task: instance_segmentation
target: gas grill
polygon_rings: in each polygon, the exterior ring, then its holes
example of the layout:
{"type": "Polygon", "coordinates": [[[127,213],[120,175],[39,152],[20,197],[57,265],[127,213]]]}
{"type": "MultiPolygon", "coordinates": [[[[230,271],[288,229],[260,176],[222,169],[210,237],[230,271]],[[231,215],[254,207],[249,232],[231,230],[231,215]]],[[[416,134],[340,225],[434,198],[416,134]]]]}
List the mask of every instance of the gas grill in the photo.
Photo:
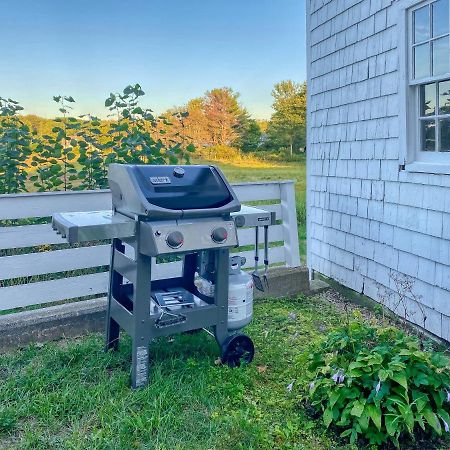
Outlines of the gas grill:
{"type": "Polygon", "coordinates": [[[229,331],[227,320],[230,249],[238,246],[237,226],[257,227],[275,224],[274,214],[260,209],[241,205],[231,187],[220,170],[213,166],[200,165],[182,166],[162,166],[110,164],[109,169],[109,183],[112,194],[112,211],[100,211],[53,214],[52,227],[70,243],[106,239],[112,239],[112,244],[106,325],[106,349],[118,349],[120,327],[132,337],[132,361],[131,380],[133,388],[144,386],[148,381],[148,349],[153,338],[210,327],[221,349],[222,361],[233,367],[252,360],[255,348],[247,335],[229,331]],[[157,280],[153,275],[157,258],[163,261],[181,259],[183,263],[182,275],[157,280]],[[199,291],[195,278],[200,275],[214,284],[214,291],[208,295],[199,291]]]}

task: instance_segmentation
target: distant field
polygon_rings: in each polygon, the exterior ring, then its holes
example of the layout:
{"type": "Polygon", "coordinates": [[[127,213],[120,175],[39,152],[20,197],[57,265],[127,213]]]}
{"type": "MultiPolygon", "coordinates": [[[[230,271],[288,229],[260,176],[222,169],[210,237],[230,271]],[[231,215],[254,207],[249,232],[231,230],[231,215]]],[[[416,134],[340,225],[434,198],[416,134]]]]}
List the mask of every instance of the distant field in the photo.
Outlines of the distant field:
{"type": "MultiPolygon", "coordinates": [[[[302,262],[305,262],[306,248],[306,158],[298,162],[288,163],[274,163],[272,167],[268,168],[258,168],[240,167],[237,165],[212,162],[220,167],[231,182],[246,181],[264,181],[287,180],[295,180],[298,225],[300,244],[300,249],[302,262]]],[[[198,160],[194,160],[193,163],[209,163],[206,161],[198,160]]]]}

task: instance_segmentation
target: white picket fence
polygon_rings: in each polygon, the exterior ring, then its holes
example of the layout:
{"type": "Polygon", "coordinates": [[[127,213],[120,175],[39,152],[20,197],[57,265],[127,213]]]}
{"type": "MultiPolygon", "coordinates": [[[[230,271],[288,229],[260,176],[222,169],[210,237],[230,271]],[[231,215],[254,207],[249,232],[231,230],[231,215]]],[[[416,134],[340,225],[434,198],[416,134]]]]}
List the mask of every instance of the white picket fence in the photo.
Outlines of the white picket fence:
{"type": "MultiPolygon", "coordinates": [[[[93,245],[80,247],[65,245],[63,249],[54,249],[55,245],[65,244],[64,240],[52,230],[50,223],[34,225],[0,226],[0,251],[4,256],[0,256],[0,311],[81,298],[106,293],[108,279],[106,271],[78,275],[73,273],[63,277],[53,276],[43,280],[43,275],[74,271],[81,269],[90,269],[108,265],[110,248],[108,244],[93,245]]],[[[258,201],[258,207],[270,211],[274,211],[280,223],[270,228],[269,239],[272,245],[269,250],[270,264],[276,263],[290,267],[300,266],[294,185],[293,181],[274,182],[242,183],[232,185],[239,199],[243,203],[258,201]]],[[[39,218],[48,217],[57,212],[104,210],[112,208],[110,190],[98,190],[0,195],[0,220],[39,218]]],[[[240,247],[254,245],[254,228],[243,228],[238,230],[240,247]]],[[[181,263],[156,264],[160,269],[159,277],[180,271],[181,263]]],[[[247,250],[240,253],[247,258],[247,268],[253,264],[254,251],[247,250]]]]}

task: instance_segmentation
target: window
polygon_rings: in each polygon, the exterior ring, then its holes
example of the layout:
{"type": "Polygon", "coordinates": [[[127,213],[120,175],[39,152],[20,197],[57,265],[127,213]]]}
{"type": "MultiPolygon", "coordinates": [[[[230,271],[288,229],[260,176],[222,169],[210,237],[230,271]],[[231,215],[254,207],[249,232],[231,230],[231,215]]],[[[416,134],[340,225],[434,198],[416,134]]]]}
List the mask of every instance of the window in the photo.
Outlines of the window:
{"type": "Polygon", "coordinates": [[[409,90],[411,96],[409,111],[411,122],[411,127],[414,131],[415,161],[431,162],[435,163],[444,162],[450,165],[450,19],[449,0],[435,0],[422,3],[410,9],[408,13],[409,33],[409,72],[408,76],[409,90]]]}

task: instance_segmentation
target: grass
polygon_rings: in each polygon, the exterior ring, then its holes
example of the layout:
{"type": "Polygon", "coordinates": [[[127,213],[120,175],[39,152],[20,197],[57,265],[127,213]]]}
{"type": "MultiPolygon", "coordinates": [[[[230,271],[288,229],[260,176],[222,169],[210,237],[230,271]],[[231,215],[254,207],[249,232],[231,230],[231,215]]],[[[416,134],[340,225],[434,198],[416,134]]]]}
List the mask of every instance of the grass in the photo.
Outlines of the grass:
{"type": "Polygon", "coordinates": [[[205,333],[175,336],[173,340],[161,339],[151,346],[150,384],[147,388],[135,391],[129,389],[130,341],[126,337],[118,353],[102,353],[102,336],[95,334],[75,340],[29,347],[0,357],[0,448],[41,449],[226,449],[317,449],[344,448],[327,436],[322,425],[310,419],[299,404],[295,394],[287,391],[287,384],[299,382],[293,363],[299,352],[329,329],[342,321],[344,314],[325,300],[300,297],[295,300],[274,300],[258,301],[255,306],[255,319],[246,332],[253,338],[257,351],[254,362],[245,368],[232,369],[214,364],[219,352],[215,341],[205,333]]]}

